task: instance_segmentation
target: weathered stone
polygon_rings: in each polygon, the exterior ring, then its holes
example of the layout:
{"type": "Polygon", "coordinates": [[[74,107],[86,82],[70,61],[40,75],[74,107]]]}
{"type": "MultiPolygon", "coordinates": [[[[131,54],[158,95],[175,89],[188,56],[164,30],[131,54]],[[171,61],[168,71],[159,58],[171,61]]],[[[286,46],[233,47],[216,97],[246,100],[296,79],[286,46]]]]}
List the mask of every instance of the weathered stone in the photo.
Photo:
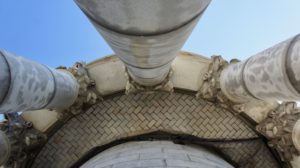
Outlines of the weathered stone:
{"type": "MultiPolygon", "coordinates": [[[[299,149],[297,150],[292,137],[293,137],[293,132],[295,125],[298,120],[300,120],[300,111],[297,107],[296,103],[294,102],[284,102],[275,110],[270,112],[267,118],[260,123],[259,124],[256,128],[259,132],[263,134],[265,137],[269,139],[269,145],[274,148],[282,154],[281,156],[282,160],[287,161],[288,161],[292,160],[294,155],[299,156],[300,154],[299,149]]],[[[296,139],[298,143],[300,139],[296,139]]]]}
{"type": "Polygon", "coordinates": [[[199,97],[213,101],[219,101],[223,102],[224,101],[223,98],[221,91],[220,84],[220,76],[222,71],[228,64],[228,62],[224,60],[221,56],[212,56],[212,61],[209,66],[208,71],[204,76],[203,79],[203,84],[196,96],[199,97]]]}
{"type": "MultiPolygon", "coordinates": [[[[67,113],[71,113],[71,114],[75,115],[81,112],[82,112],[82,108],[84,108],[84,106],[95,104],[98,100],[102,100],[102,98],[95,88],[95,81],[89,77],[89,76],[88,72],[86,68],[86,64],[83,62],[78,62],[73,65],[73,66],[66,70],[68,71],[75,77],[79,85],[79,89],[78,96],[73,105],[67,109],[63,112],[61,117],[67,113]]],[[[64,67],[59,67],[62,69],[67,69],[64,67]]]]}
{"type": "Polygon", "coordinates": [[[221,78],[221,87],[224,94],[232,101],[238,103],[242,103],[258,99],[266,101],[274,100],[285,101],[295,101],[300,100],[300,80],[299,73],[300,55],[300,35],[297,35],[280,43],[257,54],[242,62],[228,66],[222,73],[221,78]]]}
{"type": "Polygon", "coordinates": [[[1,157],[0,161],[0,165],[7,167],[21,167],[26,164],[26,162],[34,157],[34,150],[41,147],[41,144],[45,143],[46,139],[46,135],[32,128],[32,123],[24,121],[21,116],[16,113],[10,113],[6,115],[7,120],[0,123],[0,143],[5,142],[6,148],[1,148],[0,157],[1,157]],[[7,150],[5,156],[2,155],[3,150],[7,150]]]}
{"type": "Polygon", "coordinates": [[[75,100],[77,96],[78,90],[78,85],[76,81],[72,75],[50,68],[46,66],[15,55],[11,53],[4,51],[0,51],[0,61],[5,61],[7,64],[7,66],[0,66],[1,76],[0,83],[1,81],[1,88],[0,99],[2,99],[0,103],[0,113],[11,113],[29,110],[36,110],[46,108],[59,109],[59,110],[70,107],[75,100]],[[3,81],[9,81],[9,87],[3,86],[8,84],[3,81]]]}

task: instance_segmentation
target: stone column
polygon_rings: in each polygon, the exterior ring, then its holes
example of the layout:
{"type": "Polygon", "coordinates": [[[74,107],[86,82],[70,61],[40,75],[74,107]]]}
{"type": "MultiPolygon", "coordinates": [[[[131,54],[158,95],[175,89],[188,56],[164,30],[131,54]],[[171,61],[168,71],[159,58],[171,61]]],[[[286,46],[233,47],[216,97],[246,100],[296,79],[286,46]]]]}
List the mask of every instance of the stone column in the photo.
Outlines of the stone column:
{"type": "Polygon", "coordinates": [[[112,49],[125,65],[130,76],[137,83],[144,86],[154,86],[162,83],[170,71],[171,63],[174,59],[193,29],[197,22],[204,12],[211,0],[163,0],[159,1],[139,0],[140,1],[132,0],[110,0],[109,2],[105,0],[76,0],[77,4],[88,17],[98,31],[108,43],[112,49]]]}
{"type": "Polygon", "coordinates": [[[0,51],[0,113],[9,113],[47,108],[54,109],[65,109],[72,105],[77,97],[79,87],[77,82],[73,75],[65,71],[53,69],[26,59],[21,57],[16,56],[11,53],[4,51],[0,51]]]}
{"type": "Polygon", "coordinates": [[[241,103],[256,99],[264,100],[299,101],[300,99],[300,34],[293,37],[274,46],[251,57],[245,61],[229,65],[221,74],[220,83],[222,92],[231,100],[237,103],[241,103]]]}

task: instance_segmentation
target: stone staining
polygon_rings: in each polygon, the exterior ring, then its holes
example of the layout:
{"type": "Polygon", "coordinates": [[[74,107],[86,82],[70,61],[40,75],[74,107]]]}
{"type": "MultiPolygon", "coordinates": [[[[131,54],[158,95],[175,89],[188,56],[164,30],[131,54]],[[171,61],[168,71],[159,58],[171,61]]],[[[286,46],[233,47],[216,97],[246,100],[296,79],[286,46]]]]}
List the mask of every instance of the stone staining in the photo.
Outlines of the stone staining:
{"type": "MultiPolygon", "coordinates": [[[[295,130],[295,125],[300,118],[300,109],[297,108],[297,104],[294,102],[285,102],[280,105],[276,110],[270,112],[267,118],[260,123],[259,124],[256,128],[259,132],[263,134],[268,140],[269,138],[269,145],[279,151],[281,155],[281,159],[284,161],[289,161],[293,159],[293,155],[299,156],[300,154],[295,145],[298,142],[294,142],[293,133],[295,130]]],[[[295,141],[299,141],[299,139],[297,140],[295,141]]]]}
{"type": "MultiPolygon", "coordinates": [[[[55,89],[55,85],[53,81],[53,77],[51,73],[47,67],[14,55],[8,52],[0,51],[1,57],[2,55],[8,66],[7,76],[5,80],[10,80],[9,87],[5,90],[6,94],[1,103],[0,108],[1,113],[12,113],[24,110],[37,109],[47,106],[48,102],[51,101],[51,98],[55,89]]],[[[4,67],[0,67],[1,71],[1,77],[6,72],[1,70],[4,67]]]]}
{"type": "Polygon", "coordinates": [[[0,81],[2,86],[0,88],[0,109],[1,113],[12,113],[21,111],[41,109],[45,108],[58,109],[63,109],[68,107],[72,105],[77,96],[78,85],[74,78],[70,75],[56,70],[35,62],[26,59],[5,51],[0,51],[1,61],[0,65],[0,70],[1,74],[0,81]]]}
{"type": "Polygon", "coordinates": [[[0,165],[10,168],[11,167],[17,167],[15,168],[21,167],[26,164],[28,159],[32,159],[36,156],[34,154],[35,150],[42,146],[47,140],[47,136],[39,131],[34,129],[32,123],[25,121],[21,116],[16,113],[6,113],[7,120],[3,122],[0,122],[0,165]]]}
{"type": "Polygon", "coordinates": [[[266,101],[275,100],[287,101],[300,100],[300,96],[299,92],[300,88],[299,71],[298,65],[300,64],[299,53],[300,44],[299,35],[293,37],[255,55],[243,62],[232,65],[224,70],[221,75],[221,88],[225,95],[234,102],[248,102],[257,99],[266,101]]]}
{"type": "Polygon", "coordinates": [[[300,91],[300,73],[296,73],[300,71],[299,61],[300,59],[299,55],[300,51],[300,34],[298,34],[291,42],[289,49],[288,47],[287,56],[287,74],[292,84],[299,93],[300,91]]]}

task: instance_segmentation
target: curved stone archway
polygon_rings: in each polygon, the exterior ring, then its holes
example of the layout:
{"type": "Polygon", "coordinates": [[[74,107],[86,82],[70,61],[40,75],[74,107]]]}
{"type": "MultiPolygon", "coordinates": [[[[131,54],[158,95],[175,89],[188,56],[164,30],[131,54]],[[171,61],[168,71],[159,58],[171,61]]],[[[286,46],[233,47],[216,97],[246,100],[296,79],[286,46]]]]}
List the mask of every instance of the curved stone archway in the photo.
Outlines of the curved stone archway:
{"type": "Polygon", "coordinates": [[[133,135],[146,133],[150,131],[161,130],[180,132],[200,138],[212,142],[216,142],[215,146],[228,153],[237,164],[250,166],[244,163],[254,164],[260,167],[278,167],[277,163],[271,155],[265,145],[256,133],[236,115],[214,104],[201,99],[196,99],[195,96],[176,92],[172,94],[160,92],[152,94],[142,94],[144,93],[125,95],[117,95],[100,102],[93,106],[85,112],[72,118],[55,133],[41,151],[34,162],[33,167],[67,167],[78,160],[87,152],[94,147],[103,145],[118,139],[125,138],[133,135]],[[263,152],[265,158],[261,159],[253,157],[258,152],[263,152]]]}

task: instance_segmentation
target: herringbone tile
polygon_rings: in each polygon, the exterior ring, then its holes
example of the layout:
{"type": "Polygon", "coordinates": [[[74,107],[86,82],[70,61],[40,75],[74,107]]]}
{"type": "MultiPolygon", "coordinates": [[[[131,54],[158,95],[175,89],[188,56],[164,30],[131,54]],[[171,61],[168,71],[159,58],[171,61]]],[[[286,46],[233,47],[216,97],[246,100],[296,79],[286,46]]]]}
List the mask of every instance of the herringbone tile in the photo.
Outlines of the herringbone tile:
{"type": "MultiPolygon", "coordinates": [[[[204,100],[198,100],[193,96],[177,93],[170,94],[166,93],[157,93],[153,94],[149,94],[123,95],[114,97],[98,103],[85,112],[71,119],[54,134],[40,152],[34,163],[33,167],[58,167],[60,168],[67,167],[81,157],[87,151],[92,148],[128,135],[145,132],[152,130],[170,130],[184,133],[207,139],[218,139],[222,140],[231,139],[244,139],[257,137],[256,133],[254,132],[241,120],[230,112],[204,100]]],[[[241,148],[236,148],[234,145],[230,148],[224,148],[224,150],[228,150],[234,153],[234,160],[243,160],[242,150],[248,150],[252,147],[247,148],[244,146],[241,148]],[[237,155],[235,150],[238,150],[237,155]]]]}

